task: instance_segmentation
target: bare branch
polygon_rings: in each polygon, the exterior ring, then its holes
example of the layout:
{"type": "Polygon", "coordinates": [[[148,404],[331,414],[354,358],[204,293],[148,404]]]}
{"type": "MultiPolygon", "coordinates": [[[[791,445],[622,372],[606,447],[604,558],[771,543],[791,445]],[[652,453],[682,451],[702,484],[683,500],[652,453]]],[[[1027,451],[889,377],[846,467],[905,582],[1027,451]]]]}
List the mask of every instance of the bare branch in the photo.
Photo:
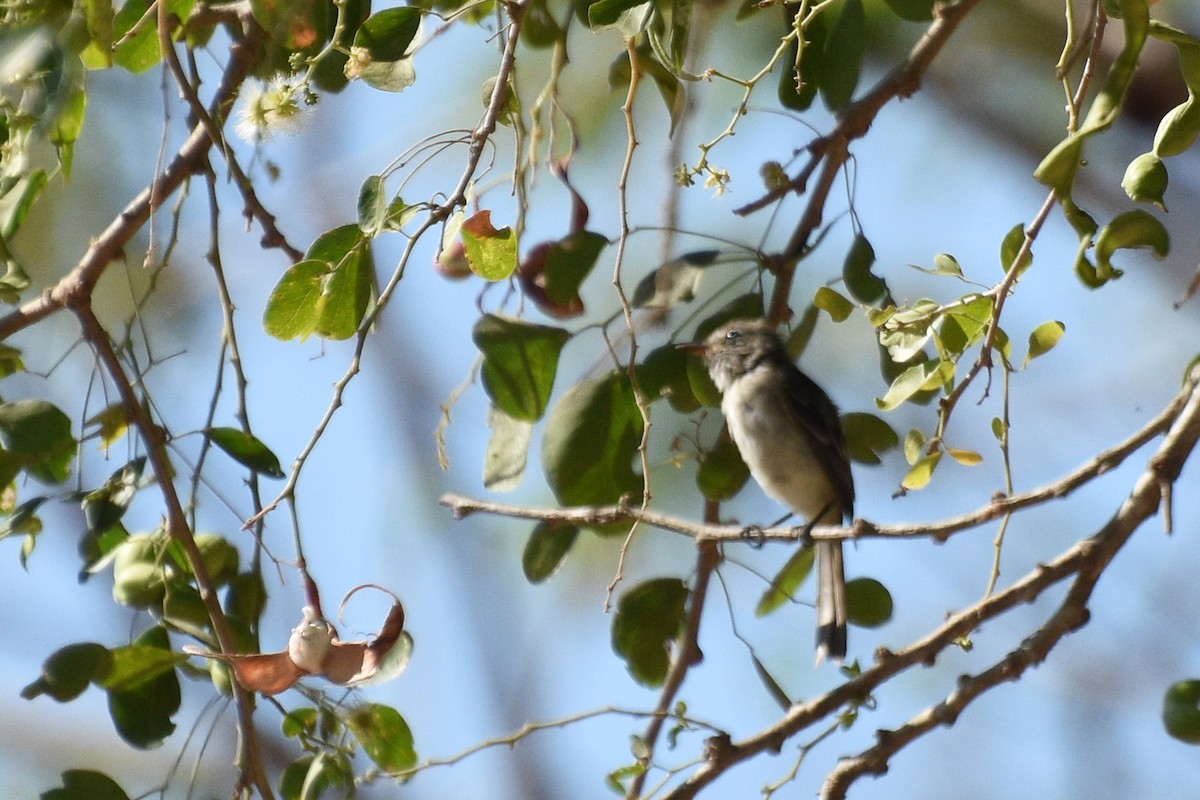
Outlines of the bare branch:
{"type": "MultiPolygon", "coordinates": [[[[987,523],[1005,514],[1065,497],[1095,478],[1115,468],[1133,453],[1173,425],[1192,395],[1190,385],[1182,391],[1151,421],[1119,444],[1100,453],[1072,472],[1055,481],[1033,490],[1009,496],[996,496],[989,504],[969,513],[935,523],[898,525],[878,525],[859,519],[849,526],[816,526],[806,533],[792,527],[777,527],[755,530],[755,539],[792,542],[802,538],[837,540],[877,538],[907,538],[928,537],[944,540],[955,534],[987,523]]],[[[699,542],[714,541],[736,542],[746,540],[746,526],[696,522],[649,509],[636,508],[626,504],[565,508],[536,508],[476,499],[453,493],[446,493],[438,500],[441,505],[449,507],[458,519],[477,513],[584,526],[599,525],[636,520],[660,529],[688,536],[699,542]]]]}
{"type": "MultiPolygon", "coordinates": [[[[0,341],[62,309],[85,302],[104,270],[114,261],[120,258],[127,244],[159,207],[192,175],[205,169],[207,154],[214,142],[203,125],[197,124],[168,166],[120,212],[102,233],[96,237],[76,267],[36,299],[0,319],[0,341]]],[[[230,58],[210,106],[210,114],[221,119],[249,73],[257,51],[249,38],[257,28],[247,3],[237,17],[241,30],[232,32],[235,40],[230,49],[230,58]]]]}

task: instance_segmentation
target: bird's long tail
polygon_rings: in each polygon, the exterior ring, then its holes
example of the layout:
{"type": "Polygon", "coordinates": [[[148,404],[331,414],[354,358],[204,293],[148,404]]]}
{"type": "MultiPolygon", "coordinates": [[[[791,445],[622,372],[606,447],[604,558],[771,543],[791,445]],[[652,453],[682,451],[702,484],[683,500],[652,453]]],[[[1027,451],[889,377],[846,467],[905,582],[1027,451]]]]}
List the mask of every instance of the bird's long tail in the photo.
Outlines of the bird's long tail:
{"type": "Polygon", "coordinates": [[[843,561],[843,550],[841,541],[822,541],[816,543],[816,557],[818,574],[816,641],[817,645],[816,664],[820,664],[827,658],[840,663],[845,656],[847,649],[847,619],[846,592],[843,561]]]}

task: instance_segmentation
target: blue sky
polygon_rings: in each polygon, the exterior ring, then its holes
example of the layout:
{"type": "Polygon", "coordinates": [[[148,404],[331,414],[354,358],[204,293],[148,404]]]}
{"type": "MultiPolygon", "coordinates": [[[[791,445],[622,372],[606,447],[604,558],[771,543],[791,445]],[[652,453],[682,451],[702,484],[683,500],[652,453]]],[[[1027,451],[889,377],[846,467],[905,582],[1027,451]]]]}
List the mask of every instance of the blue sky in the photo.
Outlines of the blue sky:
{"type": "MultiPolygon", "coordinates": [[[[357,583],[380,582],[403,597],[416,647],[408,672],[393,683],[362,690],[362,698],[395,705],[413,728],[421,758],[445,757],[534,721],[579,715],[598,708],[649,709],[656,695],[634,684],[610,648],[604,590],[616,567],[616,541],[583,536],[563,569],[542,586],[529,586],[520,575],[520,554],[529,525],[480,515],[458,523],[435,500],[445,490],[480,495],[487,398],[475,385],[454,406],[448,436],[451,469],[438,468],[433,434],[446,399],[470,372],[478,282],[449,283],[433,271],[432,236],[414,257],[338,413],[303,474],[297,503],[308,560],[329,606],[357,583]]],[[[1176,679],[1200,675],[1200,652],[1189,622],[1200,596],[1194,577],[1200,508],[1191,467],[1176,488],[1174,537],[1152,522],[1140,529],[1096,590],[1090,624],[1055,648],[1048,663],[970,706],[952,729],[937,730],[895,759],[887,776],[855,786],[861,798],[1182,797],[1194,783],[1193,752],[1165,735],[1158,718],[1163,690],[1176,679]]],[[[1055,479],[1146,423],[1177,390],[1184,365],[1196,353],[1197,305],[1171,310],[1196,264],[1198,178],[1194,153],[1170,161],[1172,255],[1161,264],[1141,251],[1121,255],[1126,278],[1097,292],[1082,287],[1070,270],[1077,242],[1057,211],[1035,246],[1035,263],[1006,308],[1004,324],[1022,355],[1027,331],[1049,318],[1065,321],[1067,334],[1056,349],[1013,378],[1013,463],[1019,490],[1055,479]]],[[[134,794],[149,789],[184,752],[170,796],[183,798],[198,745],[183,738],[199,715],[197,741],[215,726],[212,746],[201,761],[200,795],[227,793],[232,713],[203,710],[207,687],[187,682],[179,733],[152,755],[132,751],[116,739],[98,691],[65,706],[17,696],[47,654],[72,641],[123,642],[146,621],[111,606],[107,577],[76,584],[79,512],[53,502],[39,548],[24,572],[11,542],[0,560],[0,622],[13,643],[0,658],[0,751],[15,755],[0,788],[14,797],[48,789],[66,767],[106,768],[134,794]]],[[[1014,223],[1032,218],[1046,192],[1029,177],[1039,156],[1013,148],[955,110],[936,86],[888,109],[855,147],[855,208],[897,298],[956,298],[966,287],[907,268],[949,251],[980,281],[999,280],[999,241],[1014,223]]],[[[358,86],[321,101],[308,128],[263,149],[284,171],[274,184],[257,171],[259,195],[301,249],[324,230],[353,220],[358,185],[416,139],[479,118],[479,89],[495,53],[464,66],[453,60],[458,51],[483,52],[484,31],[453,31],[419,53],[416,86],[396,96],[358,86]]],[[[260,312],[285,263],[280,254],[257,249],[258,232],[243,233],[236,194],[225,184],[221,242],[236,301],[255,432],[288,464],[306,443],[352,353],[346,343],[281,343],[261,333],[260,312]]],[[[86,241],[150,176],[162,122],[157,81],[95,73],[88,137],[80,146],[72,190],[39,214],[49,236],[30,237],[29,252],[47,281],[76,261],[86,241]]],[[[700,642],[706,657],[681,694],[692,712],[743,737],[779,717],[731,629],[731,616],[787,690],[808,697],[837,680],[833,669],[811,670],[811,610],[802,606],[756,621],[757,580],[731,562],[720,572],[735,603],[714,594],[700,642]]],[[[630,761],[629,739],[644,723],[611,714],[426,771],[403,791],[411,797],[611,797],[602,776],[630,761]]],[[[946,543],[868,541],[849,548],[848,572],[883,579],[896,597],[896,618],[876,631],[852,630],[850,655],[868,661],[877,646],[900,647],[981,596],[991,564],[993,528],[982,528],[946,543]]],[[[201,425],[214,380],[219,326],[203,255],[208,245],[199,186],[176,255],[147,319],[160,362],[147,378],[168,423],[181,433],[201,425]]],[[[784,796],[808,796],[837,758],[869,747],[876,729],[896,726],[946,695],[957,675],[986,669],[1050,613],[1061,589],[981,629],[971,653],[954,652],[889,684],[854,728],[815,749],[784,796]]],[[[986,454],[979,468],[944,465],[928,490],[890,499],[906,468],[896,453],[877,468],[856,467],[859,516],[878,522],[932,521],[980,506],[1003,482],[987,423],[998,411],[998,391],[980,408],[973,390],[955,420],[954,443],[986,454]]],[[[730,209],[757,196],[759,162],[785,158],[810,135],[799,125],[756,113],[712,159],[735,175],[728,194],[718,199],[698,185],[682,195],[684,227],[754,243],[764,234],[765,216],[742,221],[730,209]]],[[[1002,581],[1012,580],[1096,529],[1113,512],[1152,452],[1149,447],[1084,490],[1015,519],[1004,552],[1002,581]]],[[[571,174],[592,209],[591,228],[615,238],[618,228],[615,174],[625,145],[614,94],[595,86],[616,46],[610,35],[573,43],[571,80],[610,113],[583,126],[585,148],[571,174]]],[[[801,363],[845,410],[871,410],[882,391],[868,322],[856,314],[840,326],[823,319],[801,363]]],[[[670,184],[662,104],[648,85],[637,107],[640,147],[629,209],[635,225],[658,225],[670,184]]],[[[1154,131],[1129,127],[1091,151],[1090,207],[1110,216],[1130,205],[1115,186],[1126,162],[1148,148],[1154,131]]],[[[198,527],[234,536],[250,510],[239,471],[216,462],[207,471],[198,527]]],[[[666,465],[667,441],[688,422],[655,406],[656,506],[699,516],[690,469],[666,465]]],[[[78,347],[46,378],[9,378],[4,397],[48,396],[79,419],[78,388],[92,369],[90,357],[78,347]]],[[[644,530],[631,550],[626,588],[645,576],[690,575],[692,548],[674,535],[644,530]]],[[[852,230],[843,217],[797,279],[796,305],[837,274],[852,230]]],[[[789,771],[797,751],[734,769],[711,796],[750,796],[789,771]]],[[[565,233],[565,193],[543,172],[526,244],[565,233]]],[[[939,80],[979,81],[981,94],[1013,77],[1003,70],[961,74],[983,32],[967,28],[938,68],[939,80]]],[[[264,622],[264,646],[280,646],[299,617],[300,586],[286,570],[264,622]]],[[[736,95],[726,86],[702,84],[691,140],[710,139],[726,122],[736,95]]],[[[599,362],[600,342],[593,331],[570,343],[556,389],[560,393],[599,362]]],[[[31,353],[51,342],[30,368],[47,372],[77,335],[65,318],[51,337],[42,329],[17,341],[31,353]]],[[[425,197],[458,176],[463,152],[455,151],[413,179],[411,197],[425,197]]],[[[609,248],[584,292],[596,319],[614,309],[609,248]]],[[[779,516],[773,503],[751,486],[724,510],[730,517],[763,523],[779,516]]],[[[662,258],[656,233],[631,239],[627,289],[662,258]]],[[[342,630],[351,639],[378,628],[386,601],[358,597],[342,630]]],[[[506,502],[553,504],[538,469],[536,440],[528,476],[506,502]]],[[[84,481],[97,483],[122,462],[123,445],[107,461],[88,443],[82,466],[84,481]]],[[[276,553],[289,553],[291,526],[282,510],[269,519],[267,540],[276,553]]],[[[130,529],[150,530],[161,513],[150,491],[131,510],[130,529]]],[[[699,735],[659,754],[665,766],[684,763],[700,750],[699,735]]],[[[402,240],[380,240],[375,259],[385,277],[396,266],[402,240]]],[[[933,427],[931,408],[890,415],[895,428],[933,427]]],[[[730,553],[731,561],[777,564],[783,550],[730,553]]],[[[100,295],[116,304],[126,292],[116,264],[100,295]]],[[[512,202],[502,185],[486,195],[499,222],[512,202]]],[[[791,204],[767,237],[786,237],[791,204]]],[[[679,237],[678,252],[706,246],[701,239],[679,237]]],[[[697,59],[707,65],[732,57],[716,49],[697,59]]],[[[274,729],[276,712],[262,708],[260,726],[274,729]]],[[[502,149],[494,177],[502,176],[512,156],[502,149]]],[[[844,194],[835,195],[827,220],[845,208],[844,194]]],[[[195,436],[179,440],[180,453],[195,452],[195,436]]],[[[819,111],[808,120],[823,130],[831,121],[819,111]]],[[[395,794],[385,781],[367,797],[395,794]]]]}

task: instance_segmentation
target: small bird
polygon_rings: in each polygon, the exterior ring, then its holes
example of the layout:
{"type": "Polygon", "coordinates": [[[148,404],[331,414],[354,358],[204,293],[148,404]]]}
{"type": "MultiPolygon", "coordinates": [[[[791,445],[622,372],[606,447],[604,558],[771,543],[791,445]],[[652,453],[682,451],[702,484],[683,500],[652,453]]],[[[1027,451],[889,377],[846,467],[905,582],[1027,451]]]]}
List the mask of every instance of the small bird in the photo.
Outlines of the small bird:
{"type": "MultiPolygon", "coordinates": [[[[716,330],[703,342],[680,345],[681,349],[700,354],[722,396],[721,407],[730,433],[753,477],[767,494],[807,520],[807,524],[838,524],[853,515],[854,489],[849,457],[836,407],[823,390],[793,363],[780,336],[763,320],[737,320],[716,330]]],[[[847,651],[847,617],[842,542],[822,541],[816,544],[818,575],[817,604],[817,665],[827,657],[840,663],[847,651]]]]}

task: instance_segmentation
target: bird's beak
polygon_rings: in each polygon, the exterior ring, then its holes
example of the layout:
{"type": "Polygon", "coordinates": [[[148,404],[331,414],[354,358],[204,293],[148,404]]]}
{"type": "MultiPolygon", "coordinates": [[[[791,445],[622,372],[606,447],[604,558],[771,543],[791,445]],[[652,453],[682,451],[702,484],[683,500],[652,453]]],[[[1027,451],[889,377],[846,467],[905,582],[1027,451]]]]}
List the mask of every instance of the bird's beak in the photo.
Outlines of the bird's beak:
{"type": "Polygon", "coordinates": [[[702,342],[688,342],[686,343],[680,343],[675,345],[676,349],[703,357],[708,353],[708,346],[702,342]]]}

